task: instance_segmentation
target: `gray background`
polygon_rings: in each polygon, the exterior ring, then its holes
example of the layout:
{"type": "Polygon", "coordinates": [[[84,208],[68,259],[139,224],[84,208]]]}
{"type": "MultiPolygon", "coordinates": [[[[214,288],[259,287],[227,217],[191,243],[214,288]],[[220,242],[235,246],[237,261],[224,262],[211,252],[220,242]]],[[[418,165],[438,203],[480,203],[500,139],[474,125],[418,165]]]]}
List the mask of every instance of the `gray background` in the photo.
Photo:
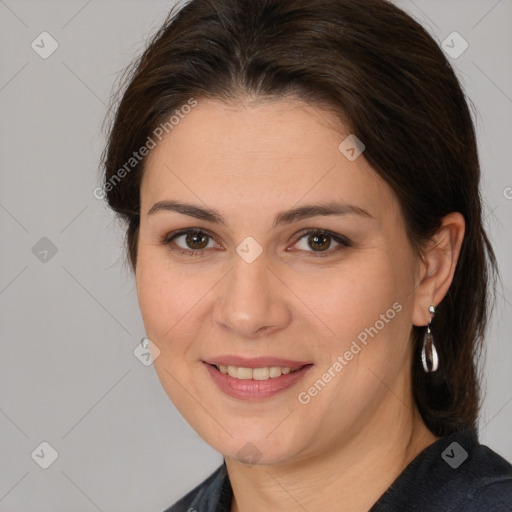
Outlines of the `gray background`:
{"type": "MultiPolygon", "coordinates": [[[[0,277],[0,511],[161,511],[198,483],[219,465],[222,457],[205,444],[176,411],[161,388],[152,366],[144,366],[133,352],[144,333],[132,276],[123,262],[122,231],[104,204],[92,195],[99,183],[98,164],[104,141],[101,127],[112,86],[117,76],[161,24],[171,4],[167,1],[48,1],[0,0],[0,35],[1,181],[0,196],[1,256],[0,277]],[[60,46],[51,56],[44,60],[30,46],[42,31],[48,31],[60,46]],[[47,469],[42,469],[30,455],[45,440],[58,452],[58,459],[47,469]]],[[[512,461],[512,349],[510,333],[512,329],[511,261],[512,175],[510,171],[512,130],[512,0],[396,1],[425,25],[440,43],[457,30],[470,45],[458,59],[451,59],[475,108],[483,171],[486,221],[501,266],[502,286],[488,339],[485,400],[481,420],[481,438],[485,443],[512,461]]],[[[38,460],[50,456],[48,449],[38,460]]]]}

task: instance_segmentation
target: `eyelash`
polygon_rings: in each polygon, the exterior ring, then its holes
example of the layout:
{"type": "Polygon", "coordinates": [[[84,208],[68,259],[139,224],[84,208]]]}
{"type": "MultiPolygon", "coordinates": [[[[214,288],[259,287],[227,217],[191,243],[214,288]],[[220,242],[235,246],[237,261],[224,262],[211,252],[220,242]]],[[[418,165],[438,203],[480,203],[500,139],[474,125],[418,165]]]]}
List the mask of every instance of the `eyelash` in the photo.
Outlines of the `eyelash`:
{"type": "MultiPolygon", "coordinates": [[[[326,257],[335,253],[352,245],[349,239],[343,236],[326,230],[318,229],[310,229],[302,232],[301,235],[294,244],[298,243],[303,238],[313,234],[327,236],[339,244],[339,246],[331,250],[317,252],[313,251],[303,251],[311,254],[309,255],[312,257],[326,257]]],[[[202,234],[207,236],[213,240],[213,236],[203,229],[188,228],[170,233],[163,238],[160,243],[163,245],[168,246],[168,249],[172,252],[187,256],[194,257],[202,256],[206,249],[193,250],[191,249],[187,250],[180,248],[173,247],[171,243],[174,239],[182,235],[193,234],[202,234]]]]}

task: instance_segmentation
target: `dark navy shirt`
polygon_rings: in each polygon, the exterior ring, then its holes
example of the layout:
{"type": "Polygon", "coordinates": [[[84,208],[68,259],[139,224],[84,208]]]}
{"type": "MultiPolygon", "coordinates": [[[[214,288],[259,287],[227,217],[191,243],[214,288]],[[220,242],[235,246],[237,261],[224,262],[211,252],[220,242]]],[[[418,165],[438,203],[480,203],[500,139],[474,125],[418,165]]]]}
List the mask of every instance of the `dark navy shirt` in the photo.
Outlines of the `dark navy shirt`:
{"type": "MultiPolygon", "coordinates": [[[[410,463],[372,507],[369,512],[512,512],[512,465],[507,461],[489,448],[479,443],[476,431],[471,430],[450,435],[441,438],[425,449],[410,463]]],[[[233,494],[225,463],[205,480],[164,512],[230,512],[233,494]]]]}

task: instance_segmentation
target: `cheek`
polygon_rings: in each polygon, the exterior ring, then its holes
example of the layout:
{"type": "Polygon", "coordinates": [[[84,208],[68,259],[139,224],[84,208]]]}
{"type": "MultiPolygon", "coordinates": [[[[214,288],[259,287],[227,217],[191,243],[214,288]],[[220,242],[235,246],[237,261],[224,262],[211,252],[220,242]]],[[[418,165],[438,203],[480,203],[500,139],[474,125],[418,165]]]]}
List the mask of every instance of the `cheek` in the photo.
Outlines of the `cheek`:
{"type": "Polygon", "coordinates": [[[149,258],[144,258],[144,251],[139,251],[136,276],[137,292],[139,304],[146,330],[146,334],[150,337],[154,337],[156,342],[156,335],[161,333],[165,324],[171,320],[166,313],[170,313],[173,309],[169,303],[171,297],[167,290],[169,289],[168,276],[159,272],[157,266],[148,262],[149,258]]]}
{"type": "MultiPolygon", "coordinates": [[[[383,251],[337,272],[330,281],[309,288],[308,302],[321,320],[319,326],[326,335],[319,346],[322,361],[327,369],[342,357],[343,370],[339,373],[345,377],[335,380],[343,390],[343,395],[347,393],[347,381],[352,387],[356,382],[361,396],[370,399],[380,385],[378,378],[371,378],[372,372],[376,374],[385,382],[391,381],[401,369],[409,352],[410,314],[407,295],[410,290],[410,286],[405,261],[397,265],[397,261],[386,257],[383,251]]],[[[341,396],[341,400],[350,402],[348,396],[341,396]]]]}
{"type": "MultiPolygon", "coordinates": [[[[328,336],[317,338],[318,359],[321,363],[318,369],[322,375],[316,375],[324,382],[330,382],[327,392],[319,393],[314,403],[318,410],[330,411],[329,416],[333,421],[332,426],[344,424],[348,426],[355,416],[369,414],[389,392],[387,386],[394,382],[406,366],[410,349],[409,339],[410,327],[410,306],[406,300],[409,288],[405,266],[398,265],[390,258],[386,258],[383,253],[376,255],[333,274],[333,279],[309,287],[308,303],[322,321],[316,323],[328,336]],[[327,373],[329,369],[337,376],[332,378],[327,373]]],[[[313,380],[307,385],[315,385],[313,380]]]]}
{"type": "Polygon", "coordinates": [[[383,260],[373,261],[369,260],[342,266],[317,281],[302,279],[297,290],[297,295],[304,298],[311,310],[315,312],[328,333],[334,338],[334,334],[338,335],[340,342],[346,341],[347,337],[354,337],[361,331],[375,323],[395,302],[400,301],[400,291],[401,286],[397,283],[389,264],[383,260]]]}
{"type": "Polygon", "coordinates": [[[182,363],[185,357],[190,363],[197,359],[197,348],[196,344],[200,335],[200,330],[204,324],[209,295],[219,279],[218,272],[199,272],[194,268],[186,269],[182,266],[174,265],[162,252],[161,248],[155,249],[150,246],[140,248],[136,275],[137,291],[139,304],[147,336],[159,347],[161,354],[160,363],[167,359],[173,366],[178,357],[182,363]]]}
{"type": "Polygon", "coordinates": [[[187,297],[187,290],[191,290],[191,286],[184,286],[183,279],[178,273],[171,270],[164,265],[161,257],[152,257],[151,250],[142,247],[139,251],[136,275],[137,292],[139,304],[147,335],[150,339],[158,345],[161,351],[169,350],[169,345],[166,341],[173,333],[180,320],[186,313],[187,305],[190,301],[187,297]]]}
{"type": "Polygon", "coordinates": [[[140,248],[139,253],[136,274],[137,292],[139,304],[147,337],[158,347],[159,353],[157,358],[153,357],[153,365],[163,388],[175,405],[179,405],[183,399],[180,383],[187,381],[187,374],[183,372],[186,366],[184,362],[188,348],[187,337],[181,331],[190,309],[187,291],[190,287],[178,273],[170,271],[157,257],[151,257],[151,249],[140,248]]]}

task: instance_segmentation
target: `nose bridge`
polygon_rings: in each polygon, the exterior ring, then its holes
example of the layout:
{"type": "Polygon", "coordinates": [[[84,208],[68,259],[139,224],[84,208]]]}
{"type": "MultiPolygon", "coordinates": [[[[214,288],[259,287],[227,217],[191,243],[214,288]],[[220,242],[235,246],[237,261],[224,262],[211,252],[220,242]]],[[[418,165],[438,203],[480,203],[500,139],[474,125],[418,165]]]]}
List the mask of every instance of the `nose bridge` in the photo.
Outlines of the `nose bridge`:
{"type": "MultiPolygon", "coordinates": [[[[283,326],[289,318],[287,309],[279,281],[273,276],[264,253],[260,253],[254,259],[244,257],[252,251],[249,241],[249,252],[235,255],[232,268],[217,304],[215,318],[217,323],[235,332],[240,336],[250,337],[258,332],[272,330],[283,326]]],[[[246,245],[240,244],[239,249],[247,249],[246,245]]]]}

